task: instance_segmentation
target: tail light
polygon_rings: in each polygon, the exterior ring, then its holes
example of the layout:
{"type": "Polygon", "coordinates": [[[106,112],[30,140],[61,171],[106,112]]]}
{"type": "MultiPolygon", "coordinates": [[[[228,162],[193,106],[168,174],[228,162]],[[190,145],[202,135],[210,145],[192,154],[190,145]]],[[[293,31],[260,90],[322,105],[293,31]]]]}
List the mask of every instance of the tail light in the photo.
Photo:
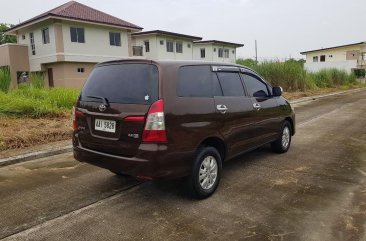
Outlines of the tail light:
{"type": "Polygon", "coordinates": [[[166,132],[165,128],[164,111],[164,105],[163,100],[158,100],[152,104],[148,112],[147,119],[146,117],[146,122],[142,137],[142,141],[145,142],[157,142],[159,143],[168,141],[167,140],[166,132]]]}
{"type": "Polygon", "coordinates": [[[85,115],[77,109],[78,108],[74,106],[72,112],[73,128],[75,130],[79,129],[78,128],[78,123],[77,119],[78,117],[82,117],[85,115]]]}

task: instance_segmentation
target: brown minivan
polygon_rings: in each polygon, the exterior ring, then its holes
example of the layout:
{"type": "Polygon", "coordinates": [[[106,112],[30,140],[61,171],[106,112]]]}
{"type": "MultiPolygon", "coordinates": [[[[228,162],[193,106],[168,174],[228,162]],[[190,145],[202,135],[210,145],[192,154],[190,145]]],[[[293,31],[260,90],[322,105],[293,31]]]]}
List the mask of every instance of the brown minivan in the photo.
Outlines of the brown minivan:
{"type": "Polygon", "coordinates": [[[289,103],[281,95],[283,90],[279,87],[273,87],[254,71],[241,65],[208,62],[186,61],[116,60],[98,64],[91,73],[84,86],[73,110],[73,138],[74,156],[77,160],[108,169],[116,174],[133,176],[139,179],[151,180],[161,178],[173,178],[186,177],[189,190],[198,198],[208,197],[215,191],[219,183],[222,169],[222,162],[265,144],[270,143],[274,151],[284,153],[290,148],[291,137],[295,132],[295,115],[289,103]]]}

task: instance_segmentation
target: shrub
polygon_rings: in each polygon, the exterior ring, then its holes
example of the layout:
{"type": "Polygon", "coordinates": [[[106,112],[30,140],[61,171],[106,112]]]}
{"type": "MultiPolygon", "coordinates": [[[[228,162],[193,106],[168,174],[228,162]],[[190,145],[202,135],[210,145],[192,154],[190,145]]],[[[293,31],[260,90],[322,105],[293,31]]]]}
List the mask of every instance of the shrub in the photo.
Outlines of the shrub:
{"type": "Polygon", "coordinates": [[[44,77],[42,73],[40,73],[34,72],[36,73],[31,73],[29,77],[29,81],[31,85],[35,88],[40,89],[44,88],[45,83],[44,81],[44,77]]]}
{"type": "Polygon", "coordinates": [[[9,91],[11,80],[10,70],[9,67],[3,67],[1,68],[0,69],[0,91],[2,91],[6,93],[9,91]]]}
{"type": "Polygon", "coordinates": [[[356,77],[359,78],[364,78],[366,73],[366,70],[364,69],[354,69],[354,71],[353,71],[356,77]]]}

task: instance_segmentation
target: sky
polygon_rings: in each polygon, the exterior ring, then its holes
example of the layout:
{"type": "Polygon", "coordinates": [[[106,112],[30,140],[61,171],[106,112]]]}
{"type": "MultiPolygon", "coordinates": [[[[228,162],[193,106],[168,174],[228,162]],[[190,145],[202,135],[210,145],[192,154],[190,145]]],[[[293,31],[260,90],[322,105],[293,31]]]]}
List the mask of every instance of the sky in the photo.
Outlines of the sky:
{"type": "MultiPolygon", "coordinates": [[[[258,60],[265,60],[283,59],[293,58],[297,59],[305,57],[299,53],[305,51],[366,41],[366,0],[132,0],[76,0],[79,2],[119,18],[143,27],[144,31],[155,30],[162,30],[203,37],[204,40],[219,40],[245,44],[245,46],[237,50],[237,58],[255,58],[255,39],[258,44],[258,60]]],[[[6,23],[15,24],[19,23],[67,2],[67,0],[1,0],[0,23],[6,23]]]]}

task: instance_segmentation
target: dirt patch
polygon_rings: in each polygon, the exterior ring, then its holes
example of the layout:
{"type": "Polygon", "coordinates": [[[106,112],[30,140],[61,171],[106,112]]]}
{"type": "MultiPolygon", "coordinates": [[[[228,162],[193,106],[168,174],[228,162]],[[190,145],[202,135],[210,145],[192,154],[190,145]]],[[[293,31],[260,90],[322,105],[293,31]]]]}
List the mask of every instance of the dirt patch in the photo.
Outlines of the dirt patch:
{"type": "Polygon", "coordinates": [[[345,90],[346,89],[338,88],[326,88],[311,90],[304,92],[284,92],[283,95],[286,99],[291,100],[299,99],[300,98],[313,96],[322,95],[334,92],[345,90]]]}
{"type": "Polygon", "coordinates": [[[45,144],[56,141],[71,139],[72,129],[72,122],[70,116],[61,117],[57,118],[36,118],[36,119],[24,117],[21,118],[17,117],[12,117],[0,116],[0,151],[12,149],[17,149],[36,145],[45,144]]]}

